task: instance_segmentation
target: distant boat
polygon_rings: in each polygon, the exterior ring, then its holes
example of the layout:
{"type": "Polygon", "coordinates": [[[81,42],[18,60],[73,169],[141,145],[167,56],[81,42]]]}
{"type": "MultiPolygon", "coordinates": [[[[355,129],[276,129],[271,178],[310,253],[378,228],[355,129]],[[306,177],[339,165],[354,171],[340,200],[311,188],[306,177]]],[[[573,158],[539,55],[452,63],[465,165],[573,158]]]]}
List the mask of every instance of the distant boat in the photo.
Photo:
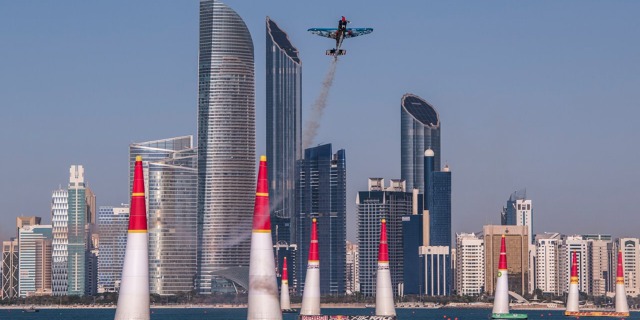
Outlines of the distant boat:
{"type": "Polygon", "coordinates": [[[300,311],[297,309],[286,309],[282,310],[282,313],[297,313],[300,311]]]}
{"type": "Polygon", "coordinates": [[[29,307],[25,309],[23,309],[23,312],[31,313],[35,312],[39,312],[39,309],[37,309],[33,306],[32,306],[30,307],[29,307]]]}
{"type": "Polygon", "coordinates": [[[375,304],[365,304],[365,308],[375,308],[375,304]]]}

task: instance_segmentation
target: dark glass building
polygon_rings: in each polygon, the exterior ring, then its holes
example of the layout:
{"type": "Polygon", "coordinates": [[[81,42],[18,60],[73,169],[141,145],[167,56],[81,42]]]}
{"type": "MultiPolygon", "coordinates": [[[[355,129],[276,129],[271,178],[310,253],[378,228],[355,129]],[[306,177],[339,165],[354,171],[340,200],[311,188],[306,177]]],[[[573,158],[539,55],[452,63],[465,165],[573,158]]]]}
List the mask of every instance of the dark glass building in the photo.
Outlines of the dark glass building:
{"type": "MultiPolygon", "coordinates": [[[[404,262],[403,237],[403,216],[411,215],[413,206],[413,193],[406,192],[404,180],[391,180],[391,186],[385,188],[383,178],[369,178],[369,191],[359,191],[356,202],[358,215],[358,239],[360,286],[360,292],[366,296],[375,296],[376,290],[376,278],[381,219],[387,219],[389,266],[392,286],[394,294],[398,292],[398,284],[403,282],[404,262]]],[[[417,246],[415,250],[416,258],[418,251],[417,246]]]]}
{"type": "Polygon", "coordinates": [[[443,171],[437,171],[432,173],[430,187],[429,224],[430,228],[429,231],[430,237],[429,246],[451,246],[451,239],[452,235],[451,230],[451,172],[446,165],[443,171]]]}
{"type": "Polygon", "coordinates": [[[402,238],[404,266],[408,266],[404,270],[403,274],[404,294],[419,294],[424,293],[424,259],[419,253],[419,249],[423,244],[423,214],[417,214],[415,215],[402,216],[402,238]]]}
{"type": "Polygon", "coordinates": [[[322,295],[345,293],[346,230],[346,158],[344,149],[339,150],[333,155],[331,143],[306,149],[304,159],[298,162],[297,203],[298,223],[298,254],[300,258],[297,266],[298,287],[297,292],[302,292],[306,275],[312,218],[317,218],[320,266],[320,291],[322,295]]]}
{"type": "Polygon", "coordinates": [[[287,35],[274,21],[266,17],[266,123],[267,167],[268,173],[273,243],[290,244],[295,237],[295,216],[294,212],[296,199],[295,189],[296,173],[296,161],[302,158],[301,135],[301,104],[302,68],[297,49],[291,43],[287,35]]]}
{"type": "Polygon", "coordinates": [[[424,195],[424,151],[431,148],[435,153],[434,166],[438,171],[441,165],[440,156],[440,134],[441,126],[438,113],[433,106],[423,99],[413,94],[406,94],[402,97],[401,104],[401,178],[406,181],[407,190],[411,190],[417,187],[424,195]]]}
{"type": "MultiPolygon", "coordinates": [[[[197,286],[200,293],[207,294],[212,292],[212,280],[215,272],[231,268],[248,267],[249,261],[251,228],[255,191],[256,154],[255,149],[255,105],[254,50],[252,39],[247,26],[236,12],[220,1],[200,0],[198,79],[198,90],[197,175],[197,286]]],[[[227,283],[221,287],[234,287],[227,283]]]]}

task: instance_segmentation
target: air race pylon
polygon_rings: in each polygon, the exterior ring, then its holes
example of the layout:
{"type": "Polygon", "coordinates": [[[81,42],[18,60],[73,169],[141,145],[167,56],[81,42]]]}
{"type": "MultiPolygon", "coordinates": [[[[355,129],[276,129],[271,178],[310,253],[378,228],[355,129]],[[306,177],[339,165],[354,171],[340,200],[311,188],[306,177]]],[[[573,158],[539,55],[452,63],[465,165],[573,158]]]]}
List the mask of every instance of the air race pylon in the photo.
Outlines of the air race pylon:
{"type": "Polygon", "coordinates": [[[131,196],[130,213],[126,248],[121,279],[121,283],[115,317],[114,320],[146,320],[150,319],[150,305],[148,265],[148,237],[144,181],[141,156],[137,156],[135,163],[132,195],[131,196]]]}
{"type": "Polygon", "coordinates": [[[502,234],[498,270],[495,291],[494,299],[493,314],[508,314],[509,312],[508,280],[507,259],[506,255],[505,236],[502,234]]]}
{"type": "Polygon", "coordinates": [[[291,310],[289,291],[288,280],[287,258],[285,257],[284,256],[283,263],[282,271],[281,286],[281,291],[280,302],[281,310],[291,310]]]}
{"type": "Polygon", "coordinates": [[[319,259],[317,225],[316,217],[312,219],[311,240],[309,249],[308,264],[303,293],[302,304],[301,306],[300,315],[320,315],[320,280],[319,259]]]}
{"type": "Polygon", "coordinates": [[[575,250],[572,254],[572,258],[570,278],[569,291],[567,299],[566,310],[565,312],[579,312],[579,281],[577,267],[577,256],[575,250]]]}
{"type": "Polygon", "coordinates": [[[389,267],[389,259],[386,224],[386,220],[382,218],[381,223],[380,239],[378,257],[378,263],[376,285],[376,316],[395,316],[396,314],[394,305],[393,292],[389,267]]]}
{"type": "Polygon", "coordinates": [[[248,307],[247,320],[282,320],[282,315],[278,299],[278,294],[274,255],[271,233],[267,171],[266,156],[261,156],[260,161],[257,184],[253,220],[253,226],[251,242],[248,299],[248,307]]]}
{"type": "Polygon", "coordinates": [[[493,308],[492,319],[526,319],[529,317],[525,314],[515,314],[509,313],[509,299],[507,257],[506,252],[505,235],[502,235],[501,240],[500,255],[499,259],[498,272],[497,274],[493,308]]]}
{"type": "Polygon", "coordinates": [[[629,312],[624,281],[624,275],[622,255],[621,249],[618,253],[617,269],[616,282],[615,309],[616,313],[622,313],[623,315],[628,316],[629,312]]]}

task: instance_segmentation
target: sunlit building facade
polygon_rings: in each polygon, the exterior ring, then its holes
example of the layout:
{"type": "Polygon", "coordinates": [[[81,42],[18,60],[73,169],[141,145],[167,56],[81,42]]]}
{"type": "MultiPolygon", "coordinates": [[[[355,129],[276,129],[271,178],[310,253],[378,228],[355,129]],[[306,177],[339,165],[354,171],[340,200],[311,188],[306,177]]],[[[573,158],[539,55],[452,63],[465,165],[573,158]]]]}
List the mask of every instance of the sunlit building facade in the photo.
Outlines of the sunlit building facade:
{"type": "Polygon", "coordinates": [[[68,188],[68,239],[67,250],[68,254],[67,263],[67,294],[82,296],[85,294],[85,284],[86,240],[85,227],[87,215],[87,209],[85,189],[84,170],[83,165],[72,165],[70,168],[70,178],[68,188]]]}
{"type": "Polygon", "coordinates": [[[196,243],[197,221],[196,207],[197,195],[197,153],[192,144],[192,135],[174,138],[130,144],[130,161],[131,185],[133,181],[133,173],[136,156],[141,155],[145,182],[148,217],[149,247],[149,272],[151,293],[164,295],[193,290],[196,268],[196,243]]]}
{"type": "Polygon", "coordinates": [[[98,256],[98,266],[97,270],[98,278],[97,293],[112,292],[116,292],[119,287],[123,265],[126,246],[127,234],[129,219],[129,208],[125,206],[119,207],[102,206],[98,208],[97,217],[97,223],[100,234],[100,253],[98,256]]]}
{"type": "Polygon", "coordinates": [[[9,241],[3,241],[2,254],[2,270],[1,268],[2,276],[2,286],[1,299],[11,299],[17,297],[19,288],[18,285],[19,280],[18,275],[19,254],[18,239],[14,238],[9,241]]]}
{"type": "Polygon", "coordinates": [[[52,218],[52,230],[53,234],[52,247],[52,295],[59,296],[67,295],[67,273],[68,267],[67,262],[68,252],[67,248],[68,242],[68,189],[59,189],[53,191],[52,196],[51,210],[52,218]]]}
{"type": "Polygon", "coordinates": [[[197,257],[198,291],[203,294],[211,293],[213,272],[223,269],[249,266],[250,237],[255,191],[255,174],[257,161],[255,151],[255,102],[254,51],[252,39],[247,26],[236,12],[220,1],[200,0],[198,84],[198,145],[197,234],[198,252],[197,257]]]}
{"type": "Polygon", "coordinates": [[[19,231],[19,297],[25,297],[35,295],[51,295],[51,265],[52,225],[34,225],[22,227],[19,231]]]}

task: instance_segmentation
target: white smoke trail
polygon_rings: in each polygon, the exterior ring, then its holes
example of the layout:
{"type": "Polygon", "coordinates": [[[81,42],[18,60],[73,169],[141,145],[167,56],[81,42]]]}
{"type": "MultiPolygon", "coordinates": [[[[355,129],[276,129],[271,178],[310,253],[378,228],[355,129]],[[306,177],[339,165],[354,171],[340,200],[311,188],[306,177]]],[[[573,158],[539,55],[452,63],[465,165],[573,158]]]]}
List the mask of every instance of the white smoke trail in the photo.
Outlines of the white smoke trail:
{"type": "Polygon", "coordinates": [[[338,60],[336,58],[331,60],[329,69],[323,81],[321,91],[319,95],[312,106],[311,114],[307,119],[302,143],[303,147],[303,150],[309,147],[313,143],[320,125],[320,121],[327,103],[328,96],[335,77],[336,68],[338,60]]]}

